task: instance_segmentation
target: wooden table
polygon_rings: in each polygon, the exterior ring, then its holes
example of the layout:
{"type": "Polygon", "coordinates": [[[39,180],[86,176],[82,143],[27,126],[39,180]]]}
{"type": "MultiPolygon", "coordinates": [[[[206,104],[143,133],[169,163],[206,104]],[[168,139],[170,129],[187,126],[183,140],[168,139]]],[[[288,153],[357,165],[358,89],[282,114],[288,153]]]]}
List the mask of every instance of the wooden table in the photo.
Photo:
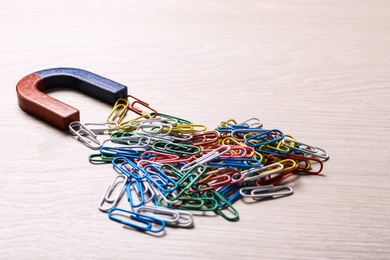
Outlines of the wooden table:
{"type": "MultiPolygon", "coordinates": [[[[0,99],[2,149],[0,169],[1,174],[0,189],[2,211],[0,215],[0,259],[325,259],[390,259],[389,165],[390,155],[390,3],[386,1],[81,1],[4,1],[0,2],[0,81],[2,93],[0,99]],[[33,118],[18,107],[15,86],[22,77],[35,71],[55,67],[73,67],[86,69],[128,86],[129,93],[146,101],[161,112],[178,116],[206,125],[211,129],[221,121],[231,118],[241,121],[253,117],[259,117],[267,128],[277,128],[305,142],[324,148],[330,155],[321,176],[300,176],[290,183],[294,190],[294,196],[248,204],[241,201],[234,204],[240,214],[240,221],[231,223],[218,216],[195,216],[195,227],[191,229],[167,228],[164,236],[157,237],[123,228],[98,210],[98,204],[105,189],[115,174],[110,165],[96,166],[89,163],[87,158],[91,151],[69,135],[33,118]]],[[[82,122],[99,122],[105,120],[112,107],[75,91],[63,89],[48,94],[80,109],[82,122]]]]}

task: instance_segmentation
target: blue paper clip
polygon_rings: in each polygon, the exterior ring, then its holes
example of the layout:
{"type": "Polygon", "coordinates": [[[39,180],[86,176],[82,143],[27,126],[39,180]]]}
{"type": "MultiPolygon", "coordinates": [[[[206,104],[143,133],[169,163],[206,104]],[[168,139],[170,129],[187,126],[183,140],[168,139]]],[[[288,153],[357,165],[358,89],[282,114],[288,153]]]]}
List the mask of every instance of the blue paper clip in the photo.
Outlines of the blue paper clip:
{"type": "Polygon", "coordinates": [[[110,210],[109,209],[108,214],[109,218],[114,221],[118,222],[126,226],[128,226],[142,231],[149,232],[157,233],[163,231],[166,225],[165,221],[156,218],[143,214],[126,210],[118,208],[114,208],[110,210]],[[114,216],[113,212],[114,212],[117,211],[128,214],[129,219],[133,220],[135,223],[130,222],[114,216]],[[157,226],[161,226],[154,229],[152,228],[157,225],[157,226]],[[141,224],[136,224],[137,222],[141,224]]]}
{"type": "Polygon", "coordinates": [[[225,167],[229,167],[246,168],[250,168],[257,167],[261,166],[261,161],[255,159],[247,158],[229,158],[227,159],[223,158],[219,158],[207,163],[212,166],[225,167]]]}
{"type": "Polygon", "coordinates": [[[131,148],[123,147],[110,147],[104,146],[99,149],[99,150],[102,155],[109,157],[122,157],[139,159],[140,157],[141,152],[139,150],[135,150],[131,148]]]}
{"type": "MultiPolygon", "coordinates": [[[[227,202],[232,203],[239,199],[241,195],[240,194],[240,190],[241,186],[237,184],[231,184],[224,187],[219,190],[220,195],[224,197],[227,202]]],[[[217,205],[220,207],[223,207],[227,205],[225,203],[217,205]]]]}
{"type": "Polygon", "coordinates": [[[126,192],[128,200],[132,208],[140,207],[140,206],[144,205],[145,201],[143,189],[142,182],[137,180],[138,179],[133,179],[133,180],[129,182],[126,186],[126,192]],[[134,204],[134,200],[133,200],[131,188],[134,184],[136,191],[139,195],[140,201],[138,204],[134,204]]]}
{"type": "Polygon", "coordinates": [[[148,174],[146,178],[164,193],[168,193],[173,191],[177,189],[178,186],[176,182],[162,171],[161,168],[151,164],[144,167],[144,169],[148,174]]]}
{"type": "Polygon", "coordinates": [[[259,134],[249,137],[245,139],[245,143],[250,146],[255,147],[260,147],[258,146],[269,144],[283,140],[284,136],[284,135],[280,130],[274,129],[272,130],[265,131],[259,134]],[[275,133],[278,135],[273,135],[275,133]]]}
{"type": "Polygon", "coordinates": [[[123,174],[129,177],[134,178],[139,180],[145,178],[147,174],[147,172],[146,172],[136,164],[130,160],[124,157],[117,157],[112,160],[112,163],[115,169],[116,169],[123,174]],[[129,169],[125,167],[125,165],[129,165],[132,169],[129,169]]]}

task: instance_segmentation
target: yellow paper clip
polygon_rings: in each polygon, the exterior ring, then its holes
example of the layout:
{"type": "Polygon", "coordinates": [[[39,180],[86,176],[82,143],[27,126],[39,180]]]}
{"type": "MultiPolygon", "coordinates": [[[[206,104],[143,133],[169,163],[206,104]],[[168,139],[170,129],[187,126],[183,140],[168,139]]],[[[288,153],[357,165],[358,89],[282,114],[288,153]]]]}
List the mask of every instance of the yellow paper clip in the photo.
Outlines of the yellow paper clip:
{"type": "Polygon", "coordinates": [[[129,107],[129,104],[127,100],[123,98],[119,98],[114,105],[114,106],[111,112],[107,118],[107,122],[114,122],[118,124],[121,122],[126,114],[129,107]]]}

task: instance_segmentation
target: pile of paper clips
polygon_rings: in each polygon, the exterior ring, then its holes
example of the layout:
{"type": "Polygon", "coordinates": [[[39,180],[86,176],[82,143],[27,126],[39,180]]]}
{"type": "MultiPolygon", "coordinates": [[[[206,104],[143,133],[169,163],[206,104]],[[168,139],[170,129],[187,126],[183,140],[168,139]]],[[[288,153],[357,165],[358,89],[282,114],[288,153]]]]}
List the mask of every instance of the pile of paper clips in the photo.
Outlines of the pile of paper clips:
{"type": "Polygon", "coordinates": [[[167,226],[192,227],[194,218],[190,211],[205,211],[217,214],[230,221],[237,221],[240,213],[231,205],[241,198],[250,198],[257,199],[281,197],[291,195],[293,191],[286,180],[294,174],[319,174],[323,168],[323,162],[329,158],[323,149],[303,143],[277,129],[265,129],[260,119],[252,118],[240,123],[232,119],[222,122],[213,130],[208,130],[204,125],[194,124],[187,120],[157,112],[146,103],[130,95],[127,99],[119,98],[106,122],[101,124],[82,124],[78,122],[71,123],[69,127],[72,134],[90,148],[99,150],[99,153],[90,155],[89,160],[93,164],[111,163],[116,172],[114,179],[108,186],[99,205],[100,211],[108,213],[109,218],[133,229],[149,232],[160,232],[167,226]],[[125,193],[129,204],[129,209],[117,208],[119,202],[125,193]],[[130,109],[140,116],[129,120],[123,120],[130,109]],[[97,134],[110,134],[110,137],[101,143],[97,138],[97,134]]]}

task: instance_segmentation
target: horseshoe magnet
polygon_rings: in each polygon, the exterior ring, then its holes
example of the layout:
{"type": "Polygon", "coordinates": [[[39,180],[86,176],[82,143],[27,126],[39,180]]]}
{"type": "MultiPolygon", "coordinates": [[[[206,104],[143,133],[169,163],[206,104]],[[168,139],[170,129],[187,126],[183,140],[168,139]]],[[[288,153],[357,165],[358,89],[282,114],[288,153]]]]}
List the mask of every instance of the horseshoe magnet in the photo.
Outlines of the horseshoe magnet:
{"type": "Polygon", "coordinates": [[[67,130],[69,124],[73,121],[80,121],[80,114],[79,110],[60,101],[44,93],[44,91],[57,88],[66,87],[74,89],[111,105],[114,105],[117,99],[127,97],[127,87],[111,80],[85,70],[73,68],[52,68],[35,72],[26,76],[19,81],[16,87],[18,99],[18,103],[21,109],[37,117],[62,130],[67,130]]]}

